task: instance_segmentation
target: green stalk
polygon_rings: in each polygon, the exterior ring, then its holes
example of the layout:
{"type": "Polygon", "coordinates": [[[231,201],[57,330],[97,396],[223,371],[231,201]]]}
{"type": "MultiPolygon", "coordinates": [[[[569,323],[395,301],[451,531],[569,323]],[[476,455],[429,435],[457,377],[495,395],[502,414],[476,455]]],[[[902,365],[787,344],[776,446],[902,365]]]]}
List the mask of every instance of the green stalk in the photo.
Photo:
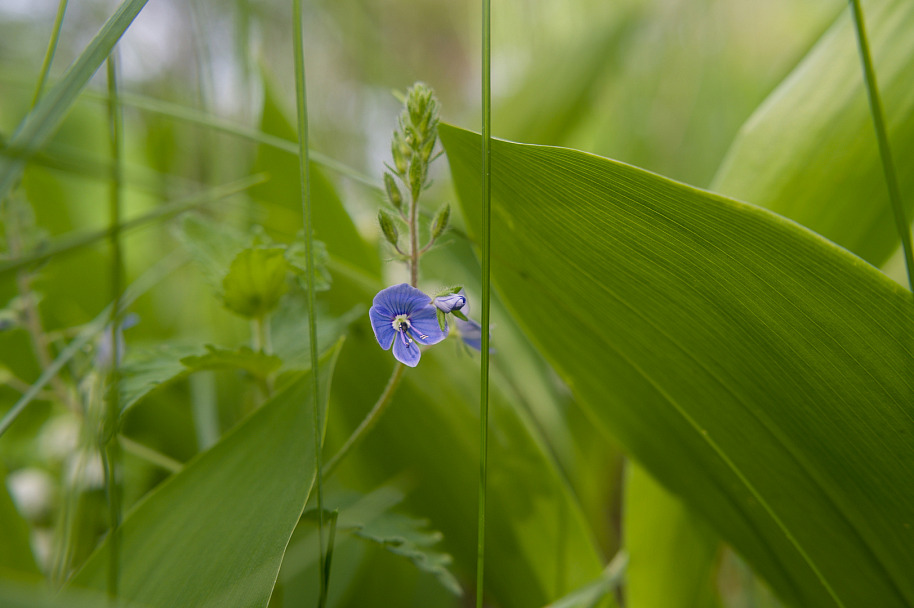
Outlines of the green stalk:
{"type": "Polygon", "coordinates": [[[109,203],[109,222],[112,257],[111,265],[112,305],[109,323],[112,339],[112,346],[105,414],[103,420],[102,451],[109,522],[109,567],[107,581],[108,599],[114,602],[118,594],[119,578],[119,528],[121,516],[117,474],[120,457],[119,444],[116,439],[120,408],[119,399],[119,342],[117,338],[120,315],[123,266],[120,233],[122,197],[123,123],[117,92],[117,71],[116,50],[107,59],[107,73],[109,100],[108,114],[112,149],[113,169],[109,203]]]}
{"type": "Polygon", "coordinates": [[[906,217],[892,157],[884,119],[884,115],[866,33],[862,8],[859,0],[851,0],[852,13],[855,26],[869,102],[886,182],[897,229],[903,245],[909,288],[914,292],[914,256],[909,222],[906,217]]]}
{"type": "Polygon", "coordinates": [[[481,323],[482,327],[480,385],[480,464],[478,498],[477,586],[476,591],[476,607],[482,608],[484,589],[485,527],[487,465],[488,395],[490,303],[491,193],[490,165],[491,161],[491,13],[490,0],[483,0],[482,73],[482,220],[482,306],[481,323]]]}
{"type": "Polygon", "coordinates": [[[324,521],[322,479],[322,428],[319,404],[317,335],[315,313],[315,278],[313,258],[313,229],[311,209],[308,137],[308,122],[306,97],[303,34],[302,0],[293,0],[293,36],[296,94],[301,191],[306,253],[308,313],[312,392],[314,448],[317,508],[319,516],[319,570],[320,584],[319,608],[325,606],[326,599],[325,560],[323,535],[324,521]]]}
{"type": "Polygon", "coordinates": [[[60,0],[58,4],[58,8],[47,50],[42,64],[38,82],[31,103],[32,110],[37,103],[47,82],[52,62],[55,55],[59,39],[65,12],[68,4],[68,0],[60,0]]]}

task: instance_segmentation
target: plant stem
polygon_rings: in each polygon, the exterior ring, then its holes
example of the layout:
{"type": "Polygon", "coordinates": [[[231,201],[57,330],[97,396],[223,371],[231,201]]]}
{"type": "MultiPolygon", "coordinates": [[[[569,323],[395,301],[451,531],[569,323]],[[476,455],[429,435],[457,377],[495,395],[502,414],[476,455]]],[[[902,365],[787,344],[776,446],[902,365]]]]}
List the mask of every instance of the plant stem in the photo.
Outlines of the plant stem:
{"type": "Polygon", "coordinates": [[[117,98],[117,72],[116,49],[107,59],[107,71],[109,102],[109,125],[114,165],[109,202],[109,215],[110,241],[112,254],[111,271],[112,306],[109,321],[112,345],[108,382],[107,399],[103,396],[107,405],[102,424],[102,452],[109,523],[109,566],[107,588],[109,600],[114,602],[118,594],[119,580],[119,553],[120,549],[119,528],[121,516],[117,474],[120,457],[117,429],[120,415],[119,390],[119,360],[121,355],[118,337],[122,291],[122,254],[119,229],[121,218],[123,171],[123,135],[121,110],[117,98]]]}
{"type": "Polygon", "coordinates": [[[40,74],[32,100],[31,107],[33,109],[37,103],[47,82],[50,69],[58,44],[65,12],[68,4],[68,0],[60,0],[58,4],[58,8],[47,50],[41,67],[40,74]]]}
{"type": "Polygon", "coordinates": [[[374,406],[336,454],[329,460],[323,471],[324,477],[329,477],[349,451],[362,440],[367,433],[377,422],[389,404],[406,366],[401,363],[397,363],[381,395],[376,402],[374,406]]]}
{"type": "Polygon", "coordinates": [[[421,253],[418,246],[417,212],[418,206],[418,196],[411,196],[409,218],[408,222],[409,226],[410,244],[410,260],[409,264],[410,274],[410,284],[414,287],[418,287],[418,266],[421,253]]]}
{"type": "Polygon", "coordinates": [[[307,287],[313,418],[313,432],[316,487],[316,497],[319,521],[318,535],[319,539],[319,608],[323,608],[327,595],[326,582],[324,577],[325,565],[325,558],[323,532],[324,524],[322,477],[322,429],[318,381],[318,358],[315,301],[315,278],[313,248],[313,229],[311,207],[308,138],[308,124],[304,56],[302,6],[301,0],[293,0],[293,36],[297,113],[300,178],[307,268],[307,287]]]}
{"type": "Polygon", "coordinates": [[[476,606],[482,608],[484,592],[485,522],[486,509],[488,410],[489,338],[490,289],[491,205],[491,181],[490,177],[491,135],[491,11],[490,0],[483,0],[482,7],[482,123],[482,241],[481,245],[482,269],[482,304],[481,323],[482,327],[480,385],[480,452],[479,467],[477,567],[476,606]]]}
{"type": "Polygon", "coordinates": [[[855,26],[868,97],[888,192],[894,215],[896,225],[902,243],[905,259],[909,288],[914,292],[914,254],[909,223],[906,218],[884,120],[884,115],[866,33],[862,9],[859,0],[851,0],[852,13],[855,26]]]}

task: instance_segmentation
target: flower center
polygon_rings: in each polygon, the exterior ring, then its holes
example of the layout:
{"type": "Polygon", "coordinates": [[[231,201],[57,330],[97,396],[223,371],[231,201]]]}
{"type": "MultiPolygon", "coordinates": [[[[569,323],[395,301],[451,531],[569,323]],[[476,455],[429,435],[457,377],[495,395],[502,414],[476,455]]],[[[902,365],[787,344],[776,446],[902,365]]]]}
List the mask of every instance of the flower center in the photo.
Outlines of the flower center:
{"type": "MultiPolygon", "coordinates": [[[[412,326],[407,314],[402,314],[395,316],[391,323],[393,329],[399,333],[403,343],[407,345],[411,343],[410,331],[415,331],[412,326]]],[[[416,332],[421,339],[427,339],[428,336],[420,332],[416,332]]]]}

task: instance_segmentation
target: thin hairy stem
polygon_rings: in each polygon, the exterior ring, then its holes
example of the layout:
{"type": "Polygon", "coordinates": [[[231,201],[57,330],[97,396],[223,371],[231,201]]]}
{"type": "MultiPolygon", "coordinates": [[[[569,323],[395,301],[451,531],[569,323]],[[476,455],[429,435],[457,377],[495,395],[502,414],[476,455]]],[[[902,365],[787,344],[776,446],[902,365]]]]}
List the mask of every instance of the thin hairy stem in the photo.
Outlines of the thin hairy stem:
{"type": "Polygon", "coordinates": [[[397,363],[382,393],[372,408],[360,424],[353,432],[341,448],[328,462],[323,471],[324,477],[329,477],[349,452],[358,444],[377,422],[389,404],[402,376],[406,366],[401,363],[397,363]]]}

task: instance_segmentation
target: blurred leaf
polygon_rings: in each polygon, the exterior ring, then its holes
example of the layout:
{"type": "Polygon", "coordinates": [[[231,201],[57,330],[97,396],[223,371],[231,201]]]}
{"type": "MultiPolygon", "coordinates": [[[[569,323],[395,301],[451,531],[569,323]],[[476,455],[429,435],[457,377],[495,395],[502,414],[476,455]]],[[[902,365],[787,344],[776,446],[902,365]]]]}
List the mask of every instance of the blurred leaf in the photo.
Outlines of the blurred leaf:
{"type": "MultiPolygon", "coordinates": [[[[373,276],[380,275],[380,263],[376,250],[365,243],[355,226],[333,184],[317,165],[313,153],[309,170],[315,237],[325,242],[330,254],[358,267],[364,268],[373,276]]],[[[266,203],[265,210],[268,215],[264,222],[267,228],[291,238],[288,227],[301,225],[301,187],[299,162],[296,155],[272,146],[261,144],[258,148],[253,171],[266,173],[271,176],[268,182],[252,190],[252,197],[266,203]]],[[[284,113],[274,85],[265,79],[264,86],[264,99],[260,128],[263,133],[297,142],[297,132],[284,113]]]]}
{"type": "Polygon", "coordinates": [[[187,371],[187,367],[181,363],[182,359],[199,352],[198,347],[181,347],[173,345],[162,345],[154,349],[146,350],[131,350],[119,369],[120,377],[120,403],[123,411],[127,411],[150,393],[183,375],[187,371]]]}
{"type": "Polygon", "coordinates": [[[278,356],[253,350],[249,347],[243,346],[235,350],[212,345],[205,345],[208,352],[204,355],[183,357],[180,362],[183,366],[191,371],[238,369],[244,370],[259,379],[264,379],[281,367],[282,361],[278,356]]]}
{"type": "MultiPolygon", "coordinates": [[[[864,85],[859,54],[849,12],[845,12],[794,71],[768,98],[745,124],[713,182],[713,190],[760,205],[787,216],[843,246],[879,267],[897,247],[899,239],[889,201],[864,85]]],[[[908,214],[914,205],[914,171],[902,169],[914,165],[914,96],[909,94],[914,77],[914,3],[907,0],[871,0],[864,3],[865,18],[891,145],[908,214]]]]}
{"type": "MultiPolygon", "coordinates": [[[[329,256],[326,244],[321,241],[313,240],[313,253],[315,268],[315,291],[325,291],[329,289],[331,284],[331,278],[328,268],[329,256]]],[[[299,236],[289,245],[286,251],[286,257],[291,267],[292,271],[300,277],[306,276],[308,267],[304,243],[304,239],[299,236]]]]}
{"type": "Polygon", "coordinates": [[[288,290],[287,273],[291,269],[285,255],[284,248],[272,247],[270,248],[251,248],[241,251],[233,260],[223,281],[223,297],[225,305],[233,312],[249,318],[261,318],[273,311],[284,293],[288,290]]]}
{"type": "MultiPolygon", "coordinates": [[[[285,548],[303,510],[313,482],[312,407],[309,373],[302,373],[298,379],[264,405],[209,450],[194,458],[184,469],[160,485],[125,518],[121,531],[120,595],[147,606],[239,606],[266,605],[273,588],[285,548]]],[[[104,541],[73,580],[74,586],[104,589],[108,562],[108,544],[104,541]]],[[[322,356],[320,371],[321,395],[329,395],[330,380],[340,347],[339,343],[322,356]]]]}
{"type": "Polygon", "coordinates": [[[185,216],[176,235],[200,267],[207,281],[217,290],[221,289],[223,281],[233,261],[240,251],[249,245],[249,240],[237,229],[222,222],[217,222],[211,218],[205,218],[199,215],[191,214],[185,216]]]}
{"type": "MultiPolygon", "coordinates": [[[[115,45],[145,5],[148,0],[125,0],[57,83],[47,91],[36,106],[21,122],[4,147],[27,153],[33,153],[39,150],[60,124],[80,92],[111,52],[115,45]]],[[[25,164],[25,160],[0,157],[0,200],[4,200],[20,178],[25,164]]]]}
{"type": "Polygon", "coordinates": [[[714,608],[720,605],[715,586],[719,555],[722,545],[720,539],[706,523],[697,519],[693,513],[655,481],[638,464],[630,463],[626,485],[623,533],[629,560],[626,576],[626,595],[628,608],[714,608]]]}
{"type": "Polygon", "coordinates": [[[15,573],[19,575],[26,573],[38,575],[39,571],[35,563],[30,544],[28,524],[18,511],[9,494],[6,481],[7,477],[5,468],[0,464],[0,536],[3,540],[0,544],[0,576],[15,573]]]}
{"type": "MultiPolygon", "coordinates": [[[[914,364],[910,344],[914,321],[911,295],[862,261],[805,229],[770,213],[679,184],[636,168],[572,150],[513,144],[493,140],[493,276],[506,303],[585,406],[661,482],[716,528],[788,602],[804,606],[907,606],[914,603],[914,521],[914,488],[904,481],[912,477],[914,421],[905,409],[914,399],[914,364]]],[[[479,135],[442,125],[440,130],[471,233],[479,233],[479,135]]]]}
{"type": "MultiPolygon", "coordinates": [[[[325,519],[329,518],[331,509],[338,508],[340,512],[337,524],[338,531],[349,531],[359,538],[378,544],[390,552],[407,558],[419,569],[432,575],[446,588],[456,595],[462,595],[460,584],[448,569],[452,559],[450,555],[430,549],[442,540],[442,533],[427,529],[430,521],[411,517],[391,510],[403,500],[403,493],[391,486],[382,486],[367,495],[355,497],[349,496],[342,501],[338,498],[328,497],[327,503],[334,506],[325,509],[325,519]]],[[[316,522],[317,518],[316,508],[307,511],[307,516],[316,522]]]]}
{"type": "Polygon", "coordinates": [[[627,568],[628,558],[627,553],[619,553],[604,571],[599,579],[580,588],[560,599],[549,604],[546,608],[594,608],[605,605],[615,605],[610,602],[611,595],[619,586],[627,568]]]}
{"type": "MultiPolygon", "coordinates": [[[[111,600],[102,592],[89,592],[85,590],[59,592],[49,589],[47,583],[43,581],[39,584],[29,585],[4,581],[0,581],[0,604],[5,608],[106,608],[111,606],[111,600]]],[[[124,608],[142,608],[136,604],[119,601],[118,605],[124,608]]]]}

